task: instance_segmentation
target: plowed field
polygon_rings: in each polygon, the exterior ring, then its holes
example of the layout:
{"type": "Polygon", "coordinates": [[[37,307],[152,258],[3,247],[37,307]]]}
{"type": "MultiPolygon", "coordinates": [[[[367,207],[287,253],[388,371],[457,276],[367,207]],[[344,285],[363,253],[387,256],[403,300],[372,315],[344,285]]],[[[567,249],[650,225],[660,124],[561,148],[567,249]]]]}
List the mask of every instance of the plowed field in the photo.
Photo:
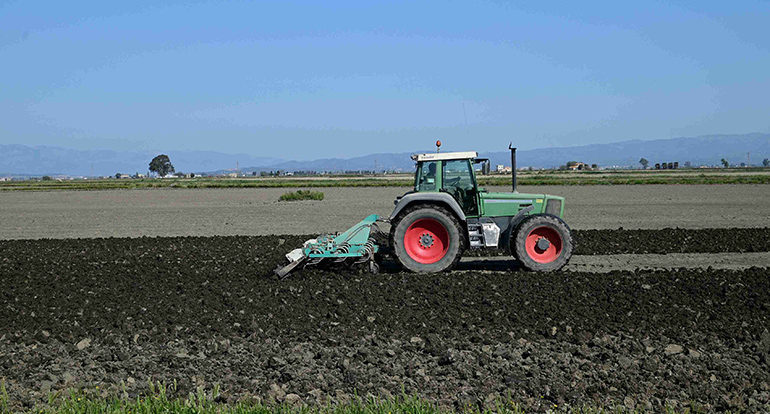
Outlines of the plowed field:
{"type": "MultiPolygon", "coordinates": [[[[449,407],[483,406],[496,399],[511,399],[537,411],[554,407],[597,405],[660,409],[666,405],[682,409],[693,403],[711,410],[738,409],[751,412],[770,411],[770,270],[766,267],[725,270],[614,271],[603,273],[566,272],[539,274],[510,270],[467,269],[440,275],[410,275],[391,265],[377,276],[354,269],[341,271],[305,270],[279,282],[271,273],[286,252],[306,239],[299,236],[261,236],[253,237],[193,237],[0,241],[0,378],[5,378],[13,407],[22,408],[46,401],[49,393],[68,388],[88,388],[104,395],[132,396],[147,392],[149,380],[176,382],[178,396],[219,383],[224,400],[255,398],[283,401],[292,393],[305,403],[343,402],[353,396],[414,394],[449,407]]],[[[579,255],[609,254],[759,252],[770,252],[770,229],[578,231],[579,255]]]]}

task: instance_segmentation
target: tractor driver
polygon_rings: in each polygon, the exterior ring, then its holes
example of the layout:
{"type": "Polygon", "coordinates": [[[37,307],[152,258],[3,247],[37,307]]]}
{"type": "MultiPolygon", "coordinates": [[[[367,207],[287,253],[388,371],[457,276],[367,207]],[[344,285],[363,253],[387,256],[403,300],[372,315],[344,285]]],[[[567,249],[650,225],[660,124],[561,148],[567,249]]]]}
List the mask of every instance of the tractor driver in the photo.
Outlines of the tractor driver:
{"type": "Polygon", "coordinates": [[[422,172],[418,186],[420,191],[432,191],[436,190],[436,176],[437,166],[436,162],[428,162],[427,165],[428,169],[425,169],[425,164],[423,167],[422,172]]]}

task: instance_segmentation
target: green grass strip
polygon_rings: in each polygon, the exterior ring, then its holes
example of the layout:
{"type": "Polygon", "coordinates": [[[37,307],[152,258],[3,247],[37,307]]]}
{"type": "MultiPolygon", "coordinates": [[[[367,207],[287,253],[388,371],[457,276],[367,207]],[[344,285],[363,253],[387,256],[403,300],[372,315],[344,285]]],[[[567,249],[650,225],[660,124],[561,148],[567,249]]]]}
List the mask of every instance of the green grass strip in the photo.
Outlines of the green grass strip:
{"type": "Polygon", "coordinates": [[[324,200],[324,193],[308,190],[299,190],[295,192],[291,192],[282,194],[279,198],[280,201],[287,201],[310,200],[324,200]]]}
{"type": "MultiPolygon", "coordinates": [[[[255,401],[230,404],[222,402],[218,385],[208,392],[201,388],[184,398],[169,397],[169,392],[173,394],[175,390],[175,384],[168,389],[164,384],[150,382],[148,395],[134,398],[99,397],[99,387],[92,389],[71,390],[67,393],[57,392],[49,394],[47,404],[26,410],[14,411],[19,413],[38,414],[178,414],[441,414],[459,412],[475,414],[521,414],[532,412],[524,409],[514,401],[510,399],[496,401],[483,407],[472,402],[463,407],[443,408],[434,403],[415,397],[404,396],[387,399],[354,397],[350,402],[338,404],[306,405],[300,402],[266,403],[255,401]]],[[[564,412],[580,414],[640,414],[648,411],[627,409],[623,406],[608,408],[590,406],[576,407],[561,407],[543,398],[540,411],[544,408],[553,413],[564,412]]],[[[11,408],[9,396],[6,390],[4,381],[0,381],[0,413],[9,413],[11,408]]],[[[678,411],[668,408],[663,411],[667,414],[692,414],[705,412],[697,407],[683,411],[678,411]]]]}
{"type": "MultiPolygon", "coordinates": [[[[230,179],[208,178],[155,180],[151,179],[127,180],[90,180],[54,181],[20,181],[0,182],[0,191],[43,191],[66,190],[112,190],[119,189],[188,188],[313,188],[336,187],[412,187],[413,181],[411,177],[387,179],[364,178],[356,179],[347,178],[341,179],[295,179],[289,178],[267,179],[230,179]]],[[[652,174],[646,175],[614,174],[607,176],[597,176],[590,174],[566,176],[554,173],[520,176],[517,182],[521,185],[533,186],[542,185],[630,185],[675,184],[695,185],[712,184],[770,184],[770,174],[740,175],[660,175],[652,174]]],[[[505,176],[479,177],[479,186],[507,186],[511,184],[510,177],[505,176]]]]}

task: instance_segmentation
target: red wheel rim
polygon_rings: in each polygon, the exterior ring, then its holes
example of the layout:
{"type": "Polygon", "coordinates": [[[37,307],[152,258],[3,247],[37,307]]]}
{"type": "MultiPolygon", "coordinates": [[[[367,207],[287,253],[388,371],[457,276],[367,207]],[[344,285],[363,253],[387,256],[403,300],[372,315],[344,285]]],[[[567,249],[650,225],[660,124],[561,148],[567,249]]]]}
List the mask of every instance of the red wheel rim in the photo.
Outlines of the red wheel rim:
{"type": "Polygon", "coordinates": [[[448,232],[444,226],[438,221],[434,219],[418,219],[407,228],[404,239],[405,250],[410,257],[417,262],[423,264],[431,264],[439,261],[446,255],[449,245],[449,237],[448,232]]]}
{"type": "Polygon", "coordinates": [[[550,263],[554,261],[560,256],[562,249],[562,239],[557,231],[549,227],[542,226],[534,229],[527,235],[525,242],[526,251],[529,257],[536,262],[541,263],[550,263]],[[548,246],[545,250],[538,246],[538,242],[542,239],[548,240],[548,246]]]}

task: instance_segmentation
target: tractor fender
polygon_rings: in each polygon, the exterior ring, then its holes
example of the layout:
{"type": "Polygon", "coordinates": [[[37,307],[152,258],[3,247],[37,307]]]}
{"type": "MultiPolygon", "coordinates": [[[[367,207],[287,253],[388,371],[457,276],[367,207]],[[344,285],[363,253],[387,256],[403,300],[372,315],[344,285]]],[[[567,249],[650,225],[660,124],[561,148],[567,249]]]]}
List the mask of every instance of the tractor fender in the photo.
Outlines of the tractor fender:
{"type": "Polygon", "coordinates": [[[532,212],[535,206],[531,205],[523,209],[513,216],[506,216],[486,217],[478,219],[481,222],[492,222],[500,228],[500,234],[498,240],[498,247],[503,248],[509,244],[509,239],[516,229],[525,218],[529,217],[528,213],[532,212]]]}
{"type": "Polygon", "coordinates": [[[531,205],[519,211],[516,215],[511,218],[509,223],[509,227],[511,231],[517,227],[527,216],[528,218],[528,213],[534,210],[534,205],[531,205]]]}
{"type": "Polygon", "coordinates": [[[396,205],[388,220],[394,220],[400,212],[410,204],[421,203],[426,203],[424,202],[447,205],[456,215],[461,222],[466,222],[466,217],[456,200],[450,195],[446,193],[416,193],[408,193],[396,200],[396,205]]]}

